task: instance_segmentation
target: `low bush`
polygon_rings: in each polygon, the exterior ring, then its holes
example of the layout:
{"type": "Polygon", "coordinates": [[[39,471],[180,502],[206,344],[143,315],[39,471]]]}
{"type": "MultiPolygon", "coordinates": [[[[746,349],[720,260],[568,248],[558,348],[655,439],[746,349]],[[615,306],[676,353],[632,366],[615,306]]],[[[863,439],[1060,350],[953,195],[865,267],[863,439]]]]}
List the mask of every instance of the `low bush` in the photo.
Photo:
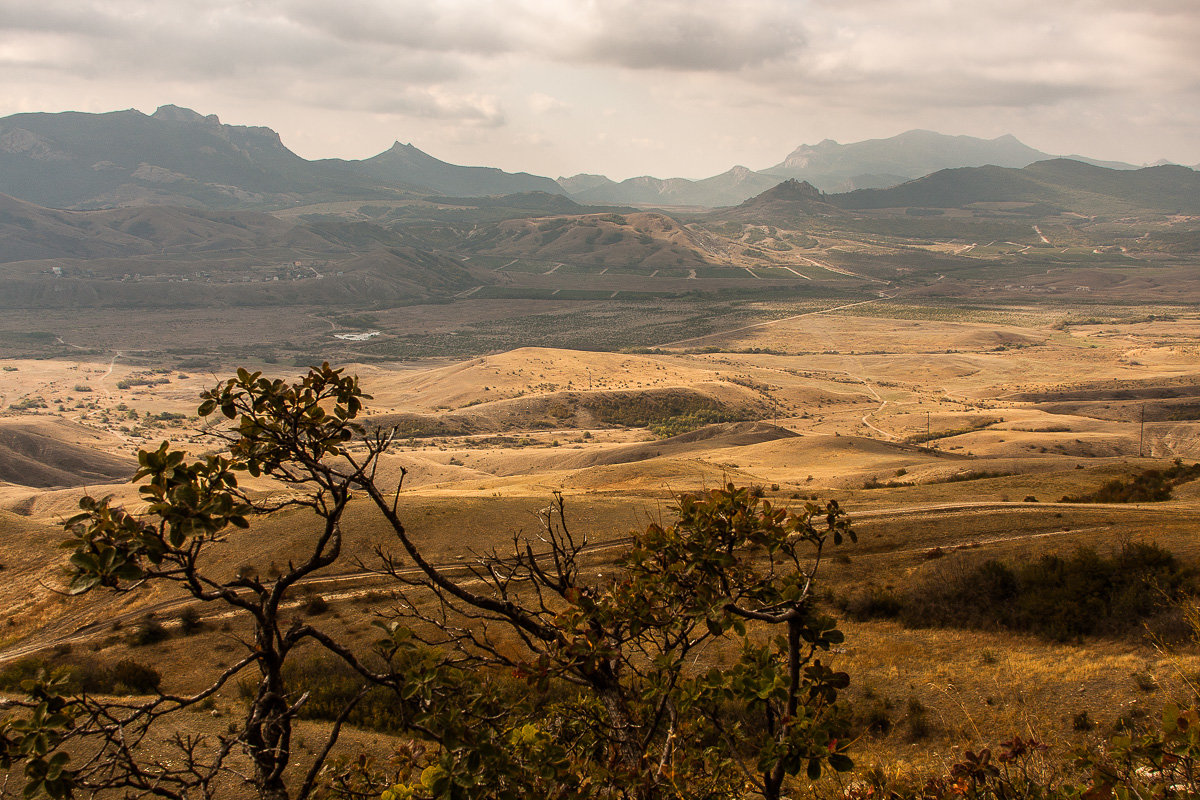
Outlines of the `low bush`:
{"type": "Polygon", "coordinates": [[[162,641],[168,638],[169,634],[162,624],[155,618],[148,614],[142,620],[141,624],[127,637],[127,641],[130,646],[148,646],[162,641]]]}
{"type": "Polygon", "coordinates": [[[161,680],[161,674],[153,667],[133,659],[125,658],[112,665],[105,665],[91,658],[59,657],[48,658],[30,657],[7,664],[0,672],[0,690],[20,691],[22,682],[33,679],[41,672],[61,674],[66,680],[66,690],[74,693],[85,692],[92,694],[148,694],[158,690],[161,680]]]}
{"type": "Polygon", "coordinates": [[[1170,499],[1174,487],[1200,477],[1200,464],[1184,465],[1177,459],[1173,466],[1164,470],[1150,469],[1128,479],[1115,479],[1108,482],[1093,492],[1075,496],[1063,496],[1060,502],[1081,503],[1115,503],[1158,502],[1170,499]]]}
{"type": "Polygon", "coordinates": [[[836,601],[842,610],[855,619],[893,618],[910,627],[996,628],[1027,632],[1059,641],[1086,636],[1118,637],[1143,634],[1145,623],[1165,618],[1173,604],[1185,597],[1200,595],[1200,582],[1194,569],[1182,565],[1172,553],[1154,544],[1128,543],[1107,557],[1090,548],[1081,548],[1068,556],[1050,555],[1014,566],[994,559],[970,565],[960,558],[939,560],[940,567],[920,584],[903,591],[872,586],[836,601]]]}

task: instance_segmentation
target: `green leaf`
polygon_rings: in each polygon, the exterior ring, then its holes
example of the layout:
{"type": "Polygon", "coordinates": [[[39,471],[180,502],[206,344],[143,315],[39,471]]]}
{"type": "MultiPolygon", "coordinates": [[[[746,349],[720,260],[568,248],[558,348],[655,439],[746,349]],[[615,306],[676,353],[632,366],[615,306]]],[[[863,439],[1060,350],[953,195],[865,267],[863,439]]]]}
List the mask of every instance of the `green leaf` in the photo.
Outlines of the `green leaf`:
{"type": "Polygon", "coordinates": [[[842,753],[834,753],[829,756],[828,761],[831,768],[838,772],[846,772],[852,770],[854,766],[853,760],[848,756],[842,753]]]}

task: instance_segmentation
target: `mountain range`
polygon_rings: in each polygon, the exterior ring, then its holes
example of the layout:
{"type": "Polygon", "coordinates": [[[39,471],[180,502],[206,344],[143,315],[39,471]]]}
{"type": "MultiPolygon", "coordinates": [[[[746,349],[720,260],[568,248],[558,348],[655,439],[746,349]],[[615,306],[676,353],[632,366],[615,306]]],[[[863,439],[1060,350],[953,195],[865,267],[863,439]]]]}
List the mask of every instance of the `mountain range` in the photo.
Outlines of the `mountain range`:
{"type": "MultiPolygon", "coordinates": [[[[707,179],[636,177],[616,183],[603,175],[582,174],[558,179],[444,162],[407,143],[364,160],[305,160],[288,149],[275,131],[264,127],[225,125],[217,117],[167,104],[150,116],[134,110],[95,114],[77,112],[17,114],[0,119],[0,193],[52,208],[83,209],[148,205],[272,209],[332,200],[384,200],[417,196],[491,196],[536,192],[564,195],[586,205],[733,207],[791,177],[827,192],[890,187],[948,168],[993,166],[1018,168],[1053,158],[1006,135],[990,140],[920,131],[844,145],[830,140],[799,147],[776,165],[757,172],[741,165],[707,179]]],[[[1074,160],[1114,169],[1133,169],[1130,165],[1072,156],[1074,160]]]]}
{"type": "Polygon", "coordinates": [[[947,169],[886,189],[862,189],[827,197],[828,201],[843,209],[858,211],[891,208],[966,208],[978,204],[1016,204],[1041,206],[1047,212],[1066,212],[1084,215],[1119,214],[1147,210],[1171,214],[1200,214],[1200,171],[1177,165],[1163,165],[1138,169],[1118,170],[1065,158],[1040,161],[1019,169],[990,166],[947,169]]]}

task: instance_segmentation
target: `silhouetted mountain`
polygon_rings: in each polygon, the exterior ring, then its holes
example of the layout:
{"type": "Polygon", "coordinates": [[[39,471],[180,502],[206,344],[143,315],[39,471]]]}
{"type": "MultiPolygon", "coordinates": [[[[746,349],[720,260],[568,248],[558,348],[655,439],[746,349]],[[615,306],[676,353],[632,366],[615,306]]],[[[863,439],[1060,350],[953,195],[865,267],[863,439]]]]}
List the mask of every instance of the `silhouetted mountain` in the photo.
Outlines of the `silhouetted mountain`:
{"type": "Polygon", "coordinates": [[[866,209],[912,207],[961,208],[976,203],[1035,203],[1084,214],[1100,214],[1147,210],[1169,213],[1200,213],[1200,173],[1186,167],[1162,166],[1131,170],[1115,170],[1066,159],[1051,159],[1017,169],[989,166],[943,170],[889,189],[858,190],[828,198],[831,203],[847,209],[866,209]]]}
{"type": "Polygon", "coordinates": [[[555,180],[561,188],[569,194],[574,195],[603,186],[615,186],[616,182],[603,175],[582,173],[569,177],[560,177],[555,180]]]}
{"type": "Polygon", "coordinates": [[[370,180],[390,185],[401,185],[425,188],[436,194],[455,196],[481,196],[533,192],[560,194],[564,191],[551,179],[526,173],[508,173],[493,167],[461,166],[453,165],[430,156],[412,145],[397,142],[388,151],[363,161],[327,162],[344,164],[352,172],[370,180]]]}
{"type": "MultiPolygon", "coordinates": [[[[802,179],[824,191],[896,185],[941,169],[978,166],[1021,167],[1049,157],[1008,135],[989,140],[919,131],[844,145],[829,140],[795,149],[782,163],[760,173],[741,166],[704,180],[642,176],[616,183],[601,175],[582,174],[556,181],[527,173],[508,173],[495,168],[462,166],[446,163],[410,145],[397,143],[384,153],[362,161],[332,159],[309,162],[288,150],[271,128],[223,125],[216,116],[168,105],[148,116],[134,110],[106,113],[19,114],[0,119],[0,192],[44,206],[79,209],[151,205],[206,207],[280,207],[331,200],[381,200],[415,194],[462,198],[539,192],[549,195],[569,194],[575,201],[593,205],[626,205],[732,207],[771,188],[782,178],[802,179]]],[[[1105,167],[1130,168],[1122,163],[1090,162],[1105,167]]]]}
{"type": "Polygon", "coordinates": [[[225,206],[276,202],[305,193],[363,193],[362,180],[340,178],[294,154],[281,143],[278,134],[267,128],[223,125],[215,118],[172,106],[163,106],[151,117],[134,110],[105,113],[18,114],[0,120],[0,191],[44,206],[85,208],[158,204],[225,206]]]}
{"type": "Polygon", "coordinates": [[[636,204],[640,205],[717,207],[735,205],[777,183],[777,179],[753,171],[743,166],[735,166],[726,172],[706,179],[694,181],[681,178],[661,179],[645,176],[628,179],[617,184],[601,176],[576,176],[565,180],[564,188],[591,184],[591,188],[572,192],[572,197],[580,202],[591,204],[636,204]]]}
{"type": "Polygon", "coordinates": [[[96,208],[153,204],[214,207],[280,206],[325,199],[380,199],[407,192],[459,195],[487,195],[531,191],[563,192],[551,179],[481,167],[461,167],[438,160],[409,145],[399,145],[366,161],[321,160],[309,162],[286,149],[277,133],[269,128],[223,125],[215,115],[204,116],[185,108],[165,105],[149,116],[135,110],[106,113],[19,114],[0,119],[0,193],[57,208],[96,208]]]}
{"type": "MultiPolygon", "coordinates": [[[[944,169],[963,167],[993,166],[1020,168],[1055,156],[1030,148],[1009,134],[988,140],[967,136],[949,136],[925,130],[913,130],[890,138],[869,140],[843,145],[828,139],[814,145],[802,145],[792,152],[783,162],[763,171],[768,174],[807,180],[825,191],[847,191],[866,188],[885,188],[944,169]]],[[[1110,168],[1133,168],[1129,165],[1114,162],[1092,162],[1110,168]]],[[[1077,156],[1076,160],[1091,161],[1077,156]]]]}
{"type": "MultiPolygon", "coordinates": [[[[558,179],[558,184],[578,202],[653,205],[734,206],[776,184],[780,178],[796,178],[827,192],[846,192],[854,189],[891,187],[945,168],[990,165],[1020,167],[1055,157],[1027,146],[1009,134],[990,140],[966,136],[950,136],[916,129],[891,138],[870,140],[843,145],[828,139],[816,145],[801,145],[779,164],[757,172],[740,166],[720,175],[696,181],[678,178],[664,180],[644,175],[617,183],[601,175],[584,174],[558,179]]],[[[1075,160],[1115,169],[1134,169],[1131,165],[1115,162],[1102,162],[1072,155],[1075,160]]]]}

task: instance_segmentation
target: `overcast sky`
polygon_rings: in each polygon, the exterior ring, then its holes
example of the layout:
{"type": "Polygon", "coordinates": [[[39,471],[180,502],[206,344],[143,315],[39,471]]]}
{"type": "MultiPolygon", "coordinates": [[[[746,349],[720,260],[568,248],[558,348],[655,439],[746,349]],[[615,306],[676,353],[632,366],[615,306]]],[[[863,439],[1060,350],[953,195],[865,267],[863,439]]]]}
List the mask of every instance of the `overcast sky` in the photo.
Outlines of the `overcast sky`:
{"type": "Polygon", "coordinates": [[[778,162],[799,144],[886,137],[915,127],[991,138],[1008,132],[1042,151],[1144,163],[1163,158],[1190,165],[1200,163],[1200,3],[1193,0],[572,0],[0,0],[0,116],[25,111],[153,109],[172,102],[235,124],[268,125],[279,132],[285,144],[304,157],[370,157],[400,140],[454,163],[483,164],[553,176],[599,171],[617,179],[638,175],[706,177],[740,163],[758,170],[778,162]]]}

